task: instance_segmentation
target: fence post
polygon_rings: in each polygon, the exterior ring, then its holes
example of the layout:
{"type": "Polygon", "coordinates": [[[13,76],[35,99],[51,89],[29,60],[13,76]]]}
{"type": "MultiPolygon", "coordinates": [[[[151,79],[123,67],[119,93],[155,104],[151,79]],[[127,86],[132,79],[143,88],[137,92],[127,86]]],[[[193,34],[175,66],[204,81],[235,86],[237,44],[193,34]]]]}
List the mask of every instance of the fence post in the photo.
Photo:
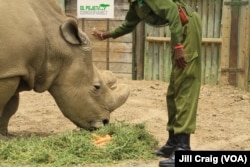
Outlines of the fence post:
{"type": "Polygon", "coordinates": [[[134,80],[140,80],[144,79],[144,46],[144,42],[141,41],[145,41],[145,25],[144,21],[140,23],[139,23],[135,31],[134,30],[133,39],[133,55],[132,78],[134,80]]]}
{"type": "Polygon", "coordinates": [[[222,36],[223,44],[222,42],[221,61],[221,74],[220,83],[223,84],[227,84],[227,83],[231,85],[240,87],[245,89],[247,87],[248,77],[248,65],[245,63],[248,62],[248,57],[247,50],[249,38],[246,38],[247,34],[245,32],[249,27],[249,23],[248,19],[249,15],[248,9],[242,7],[250,3],[249,1],[237,0],[233,0],[229,1],[225,0],[224,2],[223,11],[222,25],[223,27],[222,32],[222,36]]]}

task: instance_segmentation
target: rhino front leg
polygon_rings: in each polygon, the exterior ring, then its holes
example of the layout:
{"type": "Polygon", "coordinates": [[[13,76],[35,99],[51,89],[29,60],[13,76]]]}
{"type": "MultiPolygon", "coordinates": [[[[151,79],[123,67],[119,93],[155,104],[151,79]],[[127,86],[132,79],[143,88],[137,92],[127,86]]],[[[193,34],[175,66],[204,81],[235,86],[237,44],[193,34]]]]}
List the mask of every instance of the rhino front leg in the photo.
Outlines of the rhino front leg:
{"type": "Polygon", "coordinates": [[[4,107],[2,115],[0,118],[0,134],[5,135],[3,136],[7,136],[8,134],[8,124],[10,119],[12,115],[14,115],[17,110],[19,102],[19,94],[15,94],[9,101],[5,107],[4,107]]]}
{"type": "Polygon", "coordinates": [[[11,117],[17,110],[19,102],[19,93],[16,93],[17,88],[19,83],[19,78],[17,77],[15,78],[1,79],[0,82],[0,135],[7,135],[8,133],[8,124],[11,117]]]}

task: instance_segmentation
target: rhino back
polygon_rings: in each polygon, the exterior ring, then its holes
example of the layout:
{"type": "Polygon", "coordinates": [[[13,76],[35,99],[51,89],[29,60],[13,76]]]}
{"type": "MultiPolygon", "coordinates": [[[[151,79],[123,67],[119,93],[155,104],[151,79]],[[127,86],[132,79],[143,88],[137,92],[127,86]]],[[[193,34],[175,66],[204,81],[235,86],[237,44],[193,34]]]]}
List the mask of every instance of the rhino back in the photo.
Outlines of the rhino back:
{"type": "Polygon", "coordinates": [[[58,48],[63,46],[66,42],[60,39],[60,34],[59,27],[65,18],[65,17],[55,0],[14,0],[8,1],[4,0],[0,0],[0,15],[2,16],[0,26],[0,79],[15,76],[20,76],[27,84],[28,89],[34,88],[35,80],[38,75],[42,76],[48,70],[47,67],[50,59],[49,54],[52,54],[50,50],[52,47],[56,50],[61,50],[58,48]]]}

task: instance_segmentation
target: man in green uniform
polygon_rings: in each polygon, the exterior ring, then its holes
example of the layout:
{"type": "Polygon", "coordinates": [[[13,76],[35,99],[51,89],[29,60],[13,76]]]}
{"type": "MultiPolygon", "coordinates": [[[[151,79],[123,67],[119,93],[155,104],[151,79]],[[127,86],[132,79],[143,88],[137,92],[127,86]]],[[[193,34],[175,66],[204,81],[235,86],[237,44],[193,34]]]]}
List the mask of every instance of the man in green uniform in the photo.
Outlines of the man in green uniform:
{"type": "Polygon", "coordinates": [[[194,133],[196,125],[196,116],[198,100],[200,90],[201,70],[201,20],[197,13],[192,11],[192,9],[185,4],[182,0],[128,0],[130,4],[129,10],[126,16],[125,22],[119,27],[110,32],[103,32],[96,29],[93,30],[93,35],[97,38],[101,40],[109,38],[116,38],[126,34],[132,32],[138,23],[143,20],[150,25],[157,26],[168,25],[171,32],[172,60],[172,69],[171,76],[166,98],[167,102],[168,116],[167,130],[169,134],[166,144],[157,151],[156,155],[169,158],[160,162],[159,167],[170,167],[174,166],[175,150],[191,150],[190,145],[190,134],[194,133]]]}

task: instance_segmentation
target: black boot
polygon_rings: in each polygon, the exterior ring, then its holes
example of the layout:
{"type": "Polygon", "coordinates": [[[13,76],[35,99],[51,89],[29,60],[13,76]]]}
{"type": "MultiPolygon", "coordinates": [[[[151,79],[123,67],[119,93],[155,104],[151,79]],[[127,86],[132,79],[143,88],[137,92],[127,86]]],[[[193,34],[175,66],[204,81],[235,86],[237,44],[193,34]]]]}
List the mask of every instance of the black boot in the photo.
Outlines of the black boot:
{"type": "Polygon", "coordinates": [[[177,146],[175,150],[170,156],[168,159],[164,160],[159,162],[159,167],[175,167],[175,151],[186,151],[191,150],[190,145],[190,134],[177,134],[175,135],[177,142],[177,146]]]}
{"type": "Polygon", "coordinates": [[[173,131],[169,131],[169,138],[164,146],[162,146],[159,150],[154,153],[158,156],[159,156],[167,158],[171,155],[176,148],[176,144],[177,144],[174,134],[174,132],[173,131]]]}

